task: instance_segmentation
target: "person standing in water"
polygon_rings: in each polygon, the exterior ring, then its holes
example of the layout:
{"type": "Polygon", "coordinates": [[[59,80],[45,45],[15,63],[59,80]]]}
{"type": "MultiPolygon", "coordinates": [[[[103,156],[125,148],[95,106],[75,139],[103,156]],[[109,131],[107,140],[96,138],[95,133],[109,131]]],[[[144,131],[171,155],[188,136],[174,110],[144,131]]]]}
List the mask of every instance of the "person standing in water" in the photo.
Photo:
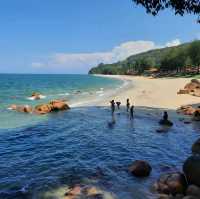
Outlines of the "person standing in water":
{"type": "Polygon", "coordinates": [[[114,100],[112,100],[110,101],[111,105],[111,111],[113,117],[115,109],[115,104],[114,100]]]}
{"type": "Polygon", "coordinates": [[[129,99],[127,99],[126,108],[127,106],[127,112],[129,112],[130,104],[129,99]]]}
{"type": "Polygon", "coordinates": [[[119,111],[121,103],[121,102],[116,102],[116,104],[119,111]]]}
{"type": "Polygon", "coordinates": [[[134,116],[133,112],[134,114],[134,106],[132,105],[130,109],[130,119],[132,120],[134,116]]]}

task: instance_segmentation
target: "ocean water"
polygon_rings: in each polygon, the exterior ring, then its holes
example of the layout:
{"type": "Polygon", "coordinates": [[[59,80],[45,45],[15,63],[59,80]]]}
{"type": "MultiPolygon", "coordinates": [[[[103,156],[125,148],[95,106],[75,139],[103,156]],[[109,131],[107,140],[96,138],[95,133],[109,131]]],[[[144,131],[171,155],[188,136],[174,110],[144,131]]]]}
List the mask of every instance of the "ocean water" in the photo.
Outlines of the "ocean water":
{"type": "Polygon", "coordinates": [[[92,101],[96,100],[100,100],[107,95],[111,94],[117,90],[121,85],[122,87],[123,82],[119,80],[88,75],[12,75],[0,74],[0,128],[10,128],[19,127],[23,125],[27,125],[39,122],[48,118],[44,116],[41,117],[32,115],[22,114],[17,113],[13,111],[8,110],[8,108],[11,104],[24,105],[29,105],[33,106],[51,101],[53,99],[66,99],[69,103],[70,106],[76,106],[92,101]],[[44,98],[40,100],[31,100],[30,96],[34,92],[38,92],[42,94],[44,98]]]}
{"type": "MultiPolygon", "coordinates": [[[[191,153],[191,145],[199,136],[200,127],[198,123],[185,124],[178,119],[182,116],[176,116],[173,110],[168,110],[170,118],[175,124],[165,134],[155,133],[159,127],[158,122],[161,116],[163,110],[144,107],[136,107],[134,120],[130,121],[128,114],[123,106],[115,114],[116,124],[112,127],[107,124],[111,121],[110,107],[87,106],[81,105],[75,106],[70,110],[51,114],[47,117],[34,119],[27,119],[28,115],[8,113],[6,108],[8,104],[15,102],[22,103],[36,103],[26,99],[30,94],[32,90],[40,91],[49,98],[61,93],[76,93],[76,89],[82,92],[88,92],[92,91],[97,97],[101,97],[98,91],[103,91],[106,96],[105,87],[112,90],[121,86],[123,83],[115,80],[97,77],[85,76],[33,76],[15,76],[9,77],[9,75],[2,80],[0,86],[4,85],[4,93],[1,92],[1,120],[5,119],[3,115],[7,115],[7,124],[11,122],[12,126],[3,126],[0,130],[0,199],[64,199],[64,193],[68,188],[77,184],[84,186],[89,185],[95,186],[102,190],[104,199],[137,199],[156,198],[155,193],[151,189],[152,185],[161,173],[172,171],[180,170],[184,161],[191,153]],[[153,169],[151,175],[147,178],[138,179],[132,176],[128,171],[129,166],[135,159],[141,159],[149,161],[153,169]],[[85,80],[72,83],[80,86],[73,86],[68,82],[68,78],[79,80],[85,78],[85,80]],[[92,82],[89,89],[83,82],[92,82]],[[17,126],[12,122],[14,119],[21,123],[17,126]],[[17,98],[8,98],[15,95],[17,98]]],[[[76,97],[80,98],[80,92],[71,95],[71,102],[74,102],[76,97]]]]}

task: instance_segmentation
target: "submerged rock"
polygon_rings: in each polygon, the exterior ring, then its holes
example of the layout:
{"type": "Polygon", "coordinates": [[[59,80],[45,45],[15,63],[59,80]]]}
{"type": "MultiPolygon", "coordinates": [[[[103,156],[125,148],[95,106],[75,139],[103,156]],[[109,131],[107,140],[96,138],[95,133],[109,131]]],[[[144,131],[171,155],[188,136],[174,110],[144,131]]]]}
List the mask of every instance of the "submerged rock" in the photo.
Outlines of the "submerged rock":
{"type": "Polygon", "coordinates": [[[187,180],[187,181],[189,184],[193,184],[199,186],[200,186],[200,155],[193,155],[191,156],[185,161],[183,166],[183,170],[186,176],[187,180]]]}
{"type": "Polygon", "coordinates": [[[16,112],[28,113],[32,113],[33,109],[31,106],[27,105],[16,105],[15,104],[11,105],[8,109],[18,111],[16,112]]]}
{"type": "Polygon", "coordinates": [[[189,105],[185,106],[181,106],[177,111],[177,113],[181,113],[185,115],[193,115],[196,109],[193,107],[189,105]]]}
{"type": "Polygon", "coordinates": [[[197,140],[196,140],[192,146],[192,151],[195,155],[195,153],[200,154],[200,138],[197,140]]]}
{"type": "Polygon", "coordinates": [[[156,190],[160,193],[166,194],[171,195],[169,194],[175,195],[180,194],[184,194],[186,190],[187,185],[186,180],[184,176],[185,175],[179,172],[175,172],[177,173],[171,173],[162,175],[155,184],[154,186],[156,190]]]}
{"type": "Polygon", "coordinates": [[[145,161],[141,160],[138,160],[134,161],[132,165],[129,168],[129,170],[134,176],[139,177],[145,177],[149,176],[152,170],[152,169],[149,163],[145,161]]]}
{"type": "Polygon", "coordinates": [[[200,198],[200,187],[194,185],[190,185],[187,189],[186,194],[190,196],[194,196],[198,198],[200,198]]]}

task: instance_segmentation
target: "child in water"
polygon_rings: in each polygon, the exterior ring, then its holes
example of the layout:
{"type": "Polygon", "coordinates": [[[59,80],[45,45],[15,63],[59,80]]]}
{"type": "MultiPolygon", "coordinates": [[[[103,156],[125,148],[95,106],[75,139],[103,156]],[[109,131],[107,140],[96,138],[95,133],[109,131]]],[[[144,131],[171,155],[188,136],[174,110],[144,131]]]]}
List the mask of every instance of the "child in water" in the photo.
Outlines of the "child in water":
{"type": "Polygon", "coordinates": [[[133,118],[134,106],[132,105],[130,109],[130,118],[132,121],[133,118]]]}
{"type": "Polygon", "coordinates": [[[121,102],[116,102],[118,110],[120,109],[121,102]]]}
{"type": "Polygon", "coordinates": [[[127,112],[129,112],[130,104],[129,99],[127,99],[126,108],[127,106],[127,112]]]}

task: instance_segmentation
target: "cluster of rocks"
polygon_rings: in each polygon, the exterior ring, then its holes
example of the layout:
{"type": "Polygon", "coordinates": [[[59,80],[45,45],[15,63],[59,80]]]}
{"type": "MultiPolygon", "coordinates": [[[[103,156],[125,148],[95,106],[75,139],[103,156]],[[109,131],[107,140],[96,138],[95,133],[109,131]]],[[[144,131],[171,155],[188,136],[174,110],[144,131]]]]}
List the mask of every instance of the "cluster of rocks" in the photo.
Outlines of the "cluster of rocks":
{"type": "Polygon", "coordinates": [[[195,96],[200,97],[200,81],[196,79],[192,79],[191,82],[185,85],[184,89],[180,89],[177,94],[189,94],[195,96]]]}
{"type": "Polygon", "coordinates": [[[192,119],[195,121],[200,121],[200,109],[199,105],[198,107],[195,107],[191,105],[187,105],[185,106],[180,106],[182,107],[178,108],[177,113],[187,115],[192,116],[192,119]]]}
{"type": "Polygon", "coordinates": [[[41,114],[46,114],[52,112],[66,110],[70,109],[69,105],[63,100],[53,100],[48,103],[44,104],[41,104],[34,107],[32,107],[28,105],[16,105],[14,104],[9,107],[9,109],[14,110],[18,112],[28,113],[41,114]]]}
{"type": "MultiPolygon", "coordinates": [[[[156,191],[158,194],[158,198],[161,199],[200,199],[200,139],[198,139],[192,146],[192,153],[194,154],[187,158],[183,165],[183,172],[173,172],[161,175],[160,177],[153,186],[156,191]]],[[[129,172],[131,172],[134,176],[139,177],[145,177],[149,176],[152,170],[152,168],[148,162],[141,160],[137,160],[133,162],[133,163],[129,168],[129,172]]]]}
{"type": "Polygon", "coordinates": [[[76,185],[74,186],[65,193],[64,199],[76,199],[80,198],[97,199],[102,199],[104,198],[103,193],[102,191],[94,186],[84,186],[76,185]]]}
{"type": "Polygon", "coordinates": [[[42,96],[41,94],[37,92],[33,92],[31,96],[32,99],[35,100],[39,100],[43,98],[43,94],[42,96]]]}

